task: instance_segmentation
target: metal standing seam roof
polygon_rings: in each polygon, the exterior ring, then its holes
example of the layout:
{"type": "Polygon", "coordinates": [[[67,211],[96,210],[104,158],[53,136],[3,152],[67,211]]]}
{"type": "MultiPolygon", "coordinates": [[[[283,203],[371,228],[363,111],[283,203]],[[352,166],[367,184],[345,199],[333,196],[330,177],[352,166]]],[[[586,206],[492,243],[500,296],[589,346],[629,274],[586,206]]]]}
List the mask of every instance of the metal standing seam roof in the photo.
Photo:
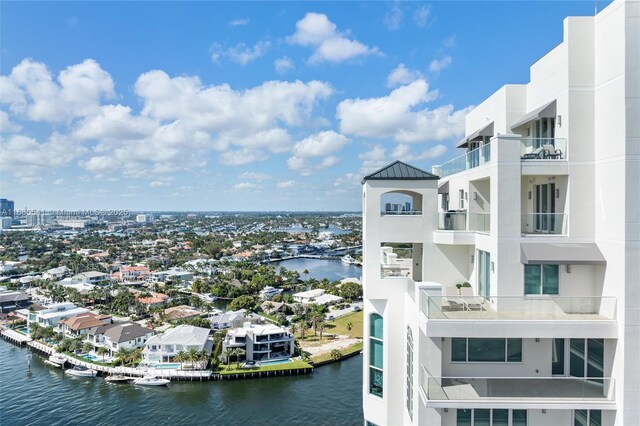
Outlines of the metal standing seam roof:
{"type": "Polygon", "coordinates": [[[361,183],[364,184],[365,181],[370,180],[437,180],[439,177],[430,173],[409,165],[400,161],[396,161],[380,169],[375,172],[364,177],[361,183]]]}

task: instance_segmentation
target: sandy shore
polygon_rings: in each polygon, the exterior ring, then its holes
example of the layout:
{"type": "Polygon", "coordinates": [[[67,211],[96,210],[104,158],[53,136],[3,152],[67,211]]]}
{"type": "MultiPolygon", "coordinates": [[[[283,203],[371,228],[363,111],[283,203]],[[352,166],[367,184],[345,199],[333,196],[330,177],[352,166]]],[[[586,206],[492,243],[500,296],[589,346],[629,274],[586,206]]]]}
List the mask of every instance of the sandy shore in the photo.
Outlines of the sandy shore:
{"type": "Polygon", "coordinates": [[[308,352],[312,356],[317,356],[322,354],[329,353],[334,349],[341,350],[361,342],[363,340],[356,338],[350,338],[346,336],[336,336],[335,340],[330,340],[320,345],[314,342],[314,343],[301,342],[300,345],[303,351],[308,352]]]}

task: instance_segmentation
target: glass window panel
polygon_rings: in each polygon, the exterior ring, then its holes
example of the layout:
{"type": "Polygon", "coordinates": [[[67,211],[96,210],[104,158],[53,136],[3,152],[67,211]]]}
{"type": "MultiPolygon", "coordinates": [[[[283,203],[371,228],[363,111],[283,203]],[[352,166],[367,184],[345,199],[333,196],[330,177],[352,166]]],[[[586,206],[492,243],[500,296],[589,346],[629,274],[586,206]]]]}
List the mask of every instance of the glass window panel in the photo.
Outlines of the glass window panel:
{"type": "Polygon", "coordinates": [[[383,338],[383,319],[380,315],[376,314],[372,314],[370,317],[370,336],[375,337],[381,339],[383,338]]]}
{"type": "Polygon", "coordinates": [[[374,339],[370,339],[370,365],[382,369],[383,367],[383,343],[380,341],[374,339]]]}
{"type": "Polygon", "coordinates": [[[475,409],[474,412],[474,423],[473,421],[474,426],[490,426],[490,409],[475,409]]]}
{"type": "Polygon", "coordinates": [[[541,294],[541,270],[540,265],[525,265],[524,268],[525,294],[541,294]]]}
{"type": "Polygon", "coordinates": [[[472,410],[470,409],[457,409],[456,420],[456,425],[459,426],[471,426],[472,424],[472,410]]]}
{"type": "Polygon", "coordinates": [[[589,413],[589,426],[601,426],[602,422],[601,421],[601,410],[590,410],[589,413]]]}
{"type": "Polygon", "coordinates": [[[479,338],[468,338],[468,361],[483,362],[505,362],[505,339],[479,338]]]}
{"type": "Polygon", "coordinates": [[[369,392],[374,395],[381,397],[383,396],[383,375],[382,371],[372,368],[369,369],[370,375],[370,381],[369,392]]]}
{"type": "Polygon", "coordinates": [[[551,294],[555,295],[559,294],[559,265],[543,265],[543,294],[551,294]]]}
{"type": "Polygon", "coordinates": [[[565,354],[564,350],[565,346],[565,339],[554,339],[552,343],[552,375],[563,375],[565,372],[565,354]]]}
{"type": "Polygon", "coordinates": [[[587,377],[603,377],[604,367],[604,339],[588,339],[587,344],[587,377]]]}
{"type": "Polygon", "coordinates": [[[493,415],[492,426],[508,426],[508,421],[509,413],[508,409],[494,409],[493,411],[493,415]]]}
{"type": "Polygon", "coordinates": [[[585,347],[585,343],[584,339],[570,339],[570,375],[576,377],[584,377],[584,365],[585,347]]]}
{"type": "Polygon", "coordinates": [[[512,413],[512,426],[527,426],[527,410],[513,410],[512,413]]]}
{"type": "Polygon", "coordinates": [[[466,338],[451,338],[451,361],[457,361],[466,362],[466,338]]]}
{"type": "Polygon", "coordinates": [[[574,426],[589,426],[588,423],[588,411],[586,410],[574,410],[574,426]]]}
{"type": "Polygon", "coordinates": [[[522,362],[522,339],[511,338],[507,340],[507,362],[522,362]]]}

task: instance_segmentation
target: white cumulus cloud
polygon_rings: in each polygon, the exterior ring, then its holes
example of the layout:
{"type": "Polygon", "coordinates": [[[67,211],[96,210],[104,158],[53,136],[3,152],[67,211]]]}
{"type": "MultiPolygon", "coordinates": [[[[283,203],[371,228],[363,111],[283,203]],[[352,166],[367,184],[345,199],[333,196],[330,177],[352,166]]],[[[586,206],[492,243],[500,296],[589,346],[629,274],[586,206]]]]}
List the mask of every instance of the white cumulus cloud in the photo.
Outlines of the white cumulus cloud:
{"type": "Polygon", "coordinates": [[[262,181],[271,179],[273,177],[270,175],[265,173],[251,172],[244,172],[238,176],[241,179],[247,179],[259,181],[262,181]]]}
{"type": "Polygon", "coordinates": [[[296,144],[293,149],[293,152],[295,156],[303,158],[318,157],[323,157],[335,152],[339,151],[349,142],[348,138],[333,131],[324,131],[306,138],[296,144]]]}
{"type": "Polygon", "coordinates": [[[408,68],[401,62],[395,69],[393,69],[387,77],[387,87],[391,88],[400,85],[404,85],[409,84],[416,80],[424,78],[422,74],[417,70],[413,70],[408,68]]]}
{"type": "Polygon", "coordinates": [[[452,64],[452,60],[451,56],[444,56],[444,57],[440,59],[436,59],[432,60],[429,66],[429,71],[435,74],[439,73],[443,70],[448,67],[452,64]]]}
{"type": "Polygon", "coordinates": [[[283,74],[294,68],[294,61],[286,56],[283,57],[279,58],[274,61],[274,67],[276,72],[280,74],[283,74]]]}
{"type": "Polygon", "coordinates": [[[266,40],[261,40],[252,46],[248,46],[244,43],[240,43],[235,46],[227,48],[223,48],[220,44],[214,44],[211,48],[211,60],[214,62],[219,62],[222,58],[227,57],[232,61],[242,65],[245,65],[261,57],[267,52],[271,45],[270,41],[265,39],[266,40]]]}
{"type": "Polygon", "coordinates": [[[356,40],[350,39],[343,33],[338,31],[337,27],[325,14],[309,12],[300,20],[296,24],[296,32],[292,35],[286,38],[288,43],[313,48],[314,50],[308,61],[311,65],[326,62],[339,63],[350,59],[367,56],[380,53],[377,47],[372,48],[356,40]]]}

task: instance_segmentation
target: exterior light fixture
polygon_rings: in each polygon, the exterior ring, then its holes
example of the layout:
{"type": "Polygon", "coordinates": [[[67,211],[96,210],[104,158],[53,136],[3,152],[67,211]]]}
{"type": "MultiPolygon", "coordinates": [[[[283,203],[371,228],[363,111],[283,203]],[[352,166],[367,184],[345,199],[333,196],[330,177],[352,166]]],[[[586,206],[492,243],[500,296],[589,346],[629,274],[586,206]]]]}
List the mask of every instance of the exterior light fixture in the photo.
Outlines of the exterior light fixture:
{"type": "Polygon", "coordinates": [[[558,115],[557,118],[557,123],[558,127],[561,127],[562,123],[562,119],[561,115],[558,115]]]}
{"type": "Polygon", "coordinates": [[[477,192],[474,192],[473,199],[476,200],[477,200],[478,196],[477,192]]]}
{"type": "Polygon", "coordinates": [[[532,192],[530,191],[528,191],[528,198],[529,200],[532,199],[532,192]]]}

